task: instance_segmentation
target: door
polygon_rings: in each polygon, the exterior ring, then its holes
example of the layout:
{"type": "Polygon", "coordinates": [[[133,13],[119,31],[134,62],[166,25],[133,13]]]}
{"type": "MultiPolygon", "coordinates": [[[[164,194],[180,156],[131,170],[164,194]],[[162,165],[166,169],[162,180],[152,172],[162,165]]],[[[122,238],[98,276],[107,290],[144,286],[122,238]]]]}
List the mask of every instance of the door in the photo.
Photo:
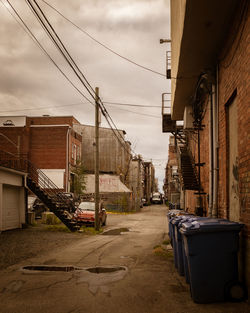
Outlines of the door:
{"type": "Polygon", "coordinates": [[[229,150],[228,161],[229,159],[228,175],[229,183],[228,181],[229,206],[229,220],[238,222],[240,217],[239,189],[238,165],[238,122],[237,101],[236,97],[229,106],[228,111],[228,133],[229,137],[228,140],[229,146],[229,150]]]}
{"type": "Polygon", "coordinates": [[[20,188],[15,186],[3,185],[3,230],[15,229],[20,227],[20,221],[19,202],[19,194],[20,188]]]}

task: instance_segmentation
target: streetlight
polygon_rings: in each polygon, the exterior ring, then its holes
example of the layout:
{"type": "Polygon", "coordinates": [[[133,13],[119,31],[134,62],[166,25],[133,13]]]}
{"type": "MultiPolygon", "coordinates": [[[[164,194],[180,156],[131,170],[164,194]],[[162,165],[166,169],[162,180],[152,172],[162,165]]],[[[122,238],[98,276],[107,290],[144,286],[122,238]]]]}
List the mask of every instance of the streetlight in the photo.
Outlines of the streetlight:
{"type": "Polygon", "coordinates": [[[171,43],[171,39],[160,39],[160,44],[165,43],[171,43]]]}

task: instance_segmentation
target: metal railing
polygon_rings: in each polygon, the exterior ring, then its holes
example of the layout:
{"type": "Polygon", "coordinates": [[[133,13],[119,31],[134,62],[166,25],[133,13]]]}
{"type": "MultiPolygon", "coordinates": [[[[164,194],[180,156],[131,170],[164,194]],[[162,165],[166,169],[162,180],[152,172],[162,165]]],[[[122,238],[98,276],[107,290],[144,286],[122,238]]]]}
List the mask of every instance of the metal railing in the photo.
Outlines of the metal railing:
{"type": "Polygon", "coordinates": [[[28,160],[27,154],[23,154],[17,155],[4,151],[0,151],[0,166],[27,173],[27,178],[31,180],[38,187],[48,196],[59,204],[66,204],[73,207],[74,206],[73,201],[66,196],[63,192],[63,190],[58,187],[54,182],[39,169],[28,160]]]}

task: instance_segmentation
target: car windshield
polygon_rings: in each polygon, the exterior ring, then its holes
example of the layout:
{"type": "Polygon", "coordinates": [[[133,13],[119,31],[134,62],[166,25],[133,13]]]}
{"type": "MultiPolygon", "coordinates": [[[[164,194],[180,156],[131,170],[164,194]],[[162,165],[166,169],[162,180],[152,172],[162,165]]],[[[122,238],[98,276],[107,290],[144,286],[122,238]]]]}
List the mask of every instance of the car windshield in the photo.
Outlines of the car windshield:
{"type": "Polygon", "coordinates": [[[93,202],[81,202],[78,208],[82,210],[93,211],[95,211],[95,203],[93,202]]]}

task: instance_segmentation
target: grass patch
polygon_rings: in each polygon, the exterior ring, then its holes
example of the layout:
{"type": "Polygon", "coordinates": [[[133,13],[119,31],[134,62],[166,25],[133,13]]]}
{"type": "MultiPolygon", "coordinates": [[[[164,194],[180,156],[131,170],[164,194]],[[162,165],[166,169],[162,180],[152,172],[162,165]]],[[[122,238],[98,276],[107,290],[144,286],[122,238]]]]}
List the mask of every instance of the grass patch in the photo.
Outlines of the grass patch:
{"type": "Polygon", "coordinates": [[[170,244],[170,240],[168,239],[169,240],[165,240],[161,243],[164,245],[169,245],[170,244]]]}
{"type": "Polygon", "coordinates": [[[153,247],[154,250],[160,248],[161,246],[162,245],[157,245],[153,247]]]}
{"type": "Polygon", "coordinates": [[[154,255],[166,258],[173,258],[173,251],[171,250],[167,250],[161,246],[156,246],[153,251],[154,253],[154,255]]]}
{"type": "Polygon", "coordinates": [[[90,227],[82,226],[79,231],[81,233],[87,234],[90,235],[95,235],[99,234],[103,232],[103,229],[101,228],[100,227],[99,231],[96,231],[94,227],[90,227]]]}
{"type": "Polygon", "coordinates": [[[126,215],[138,213],[136,211],[124,212],[119,212],[111,211],[107,211],[107,214],[111,214],[122,215],[126,215]]]}
{"type": "Polygon", "coordinates": [[[62,225],[49,225],[45,227],[45,230],[53,231],[66,232],[71,232],[65,225],[61,224],[62,225]]]}

